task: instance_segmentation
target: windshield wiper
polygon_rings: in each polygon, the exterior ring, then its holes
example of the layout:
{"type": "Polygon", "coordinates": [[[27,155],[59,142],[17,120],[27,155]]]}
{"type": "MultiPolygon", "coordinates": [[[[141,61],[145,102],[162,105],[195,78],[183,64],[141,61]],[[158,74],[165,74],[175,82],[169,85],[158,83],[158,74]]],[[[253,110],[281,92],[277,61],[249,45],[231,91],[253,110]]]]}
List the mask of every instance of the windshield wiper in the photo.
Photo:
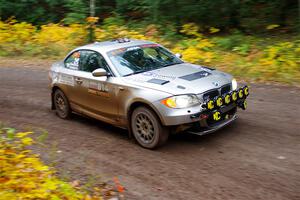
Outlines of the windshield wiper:
{"type": "Polygon", "coordinates": [[[175,65],[175,63],[170,63],[162,66],[163,67],[167,67],[173,65],[175,65]]]}
{"type": "Polygon", "coordinates": [[[140,69],[142,70],[138,70],[134,72],[124,75],[124,76],[128,76],[141,73],[148,71],[149,70],[140,69]]]}

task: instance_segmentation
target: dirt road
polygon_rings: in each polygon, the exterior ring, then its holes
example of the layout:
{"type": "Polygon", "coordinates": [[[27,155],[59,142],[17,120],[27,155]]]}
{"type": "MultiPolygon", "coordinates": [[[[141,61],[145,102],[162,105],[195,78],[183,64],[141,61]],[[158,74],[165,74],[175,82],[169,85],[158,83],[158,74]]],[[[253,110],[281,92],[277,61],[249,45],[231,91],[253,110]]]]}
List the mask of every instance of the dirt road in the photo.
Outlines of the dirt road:
{"type": "MultiPolygon", "coordinates": [[[[48,141],[57,143],[57,154],[58,166],[62,174],[69,174],[73,177],[83,179],[90,176],[100,176],[111,179],[115,176],[118,176],[122,184],[127,188],[127,199],[223,199],[240,199],[247,200],[260,199],[285,200],[300,199],[300,89],[292,87],[257,85],[252,85],[249,100],[248,110],[239,112],[239,119],[232,125],[214,134],[201,137],[187,134],[172,136],[166,146],[154,151],[143,149],[127,138],[126,131],[119,129],[98,121],[79,116],[75,116],[69,121],[59,119],[50,109],[50,104],[47,73],[45,70],[0,67],[0,121],[15,127],[22,128],[28,126],[44,128],[50,132],[48,141]]],[[[43,159],[50,159],[48,153],[42,153],[43,159]]]]}

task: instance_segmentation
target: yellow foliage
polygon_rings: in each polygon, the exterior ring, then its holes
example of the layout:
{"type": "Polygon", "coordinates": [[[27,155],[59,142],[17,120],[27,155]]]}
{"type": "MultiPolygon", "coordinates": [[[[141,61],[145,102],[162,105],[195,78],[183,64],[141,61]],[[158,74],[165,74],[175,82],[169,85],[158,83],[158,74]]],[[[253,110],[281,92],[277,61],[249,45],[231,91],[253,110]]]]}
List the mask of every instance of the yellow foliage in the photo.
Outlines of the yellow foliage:
{"type": "MultiPolygon", "coordinates": [[[[173,52],[182,54],[185,61],[198,64],[204,63],[220,66],[226,71],[238,76],[251,77],[262,80],[278,80],[284,82],[300,82],[300,71],[299,67],[300,41],[280,42],[274,44],[266,47],[263,46],[264,50],[255,47],[258,42],[247,41],[243,41],[245,37],[241,34],[242,39],[234,40],[234,36],[220,40],[208,38],[200,33],[200,27],[193,23],[188,23],[183,25],[180,31],[182,35],[178,36],[179,42],[170,29],[171,40],[166,39],[169,34],[163,35],[160,31],[159,26],[154,24],[149,25],[143,29],[131,29],[124,25],[107,24],[102,26],[95,26],[97,18],[87,18],[87,24],[74,24],[67,26],[59,24],[49,24],[38,27],[26,22],[18,22],[13,18],[6,21],[0,21],[0,56],[14,55],[37,55],[45,57],[63,57],[72,49],[85,43],[88,35],[88,28],[94,27],[96,41],[102,41],[125,37],[134,39],[149,40],[163,45],[171,49],[173,52]],[[233,51],[226,51],[223,46],[229,46],[233,51]],[[257,53],[252,53],[254,49],[257,53]]],[[[265,28],[269,30],[279,27],[279,25],[271,24],[265,28]]],[[[215,33],[220,30],[214,27],[209,28],[210,33],[215,33]]],[[[25,140],[25,142],[31,143],[25,140]]]]}
{"type": "Polygon", "coordinates": [[[21,141],[24,145],[30,145],[34,142],[33,141],[30,137],[24,137],[26,138],[22,138],[21,141]]]}
{"type": "Polygon", "coordinates": [[[103,40],[107,40],[119,38],[125,38],[123,37],[138,39],[142,40],[146,40],[148,38],[139,32],[134,30],[129,30],[127,27],[123,26],[109,25],[111,26],[106,27],[106,30],[100,28],[96,28],[95,30],[95,34],[96,40],[100,40],[99,41],[103,40]]]}
{"type": "Polygon", "coordinates": [[[100,17],[87,17],[86,20],[87,22],[93,24],[98,22],[99,18],[100,17]]]}
{"type": "Polygon", "coordinates": [[[188,23],[183,25],[181,30],[180,31],[180,32],[185,34],[189,36],[200,37],[203,35],[199,33],[200,28],[194,23],[188,23]]]}
{"type": "Polygon", "coordinates": [[[18,138],[22,138],[27,136],[28,135],[33,133],[31,132],[20,132],[16,134],[17,139],[18,138]]]}
{"type": "Polygon", "coordinates": [[[298,49],[300,48],[300,41],[298,41],[293,43],[291,42],[283,42],[279,43],[269,46],[266,48],[264,57],[260,59],[260,64],[265,67],[266,71],[273,74],[273,75],[277,75],[281,73],[299,73],[300,71],[300,53],[298,49]]]}
{"type": "Polygon", "coordinates": [[[41,30],[36,34],[34,40],[35,44],[42,46],[46,48],[49,45],[55,46],[59,48],[66,49],[68,49],[73,46],[79,45],[84,43],[86,36],[87,33],[83,25],[77,24],[73,24],[69,26],[64,26],[57,24],[47,24],[49,25],[45,25],[41,26],[41,30]]]}
{"type": "Polygon", "coordinates": [[[39,30],[31,24],[24,22],[18,22],[14,19],[10,19],[9,21],[4,22],[0,20],[0,50],[2,49],[6,52],[13,55],[18,54],[26,53],[28,50],[38,54],[44,53],[45,54],[53,53],[58,54],[62,52],[66,53],[65,52],[71,48],[83,44],[85,41],[87,32],[84,25],[77,24],[73,24],[69,26],[64,26],[57,24],[52,24],[42,25],[39,30]]]}
{"type": "Polygon", "coordinates": [[[63,181],[56,177],[54,169],[47,166],[42,163],[38,156],[27,149],[29,145],[33,144],[33,139],[27,136],[32,132],[24,132],[14,133],[14,129],[0,129],[0,200],[35,199],[47,200],[52,199],[59,199],[72,200],[87,199],[98,200],[102,199],[99,192],[89,195],[78,187],[74,187],[70,184],[63,181]]]}
{"type": "Polygon", "coordinates": [[[220,31],[220,29],[214,27],[210,27],[209,29],[210,33],[216,33],[220,31]]]}
{"type": "Polygon", "coordinates": [[[213,42],[206,38],[204,38],[202,34],[198,33],[199,28],[194,24],[187,24],[185,25],[184,25],[181,31],[183,33],[194,36],[194,37],[195,38],[191,39],[184,40],[184,43],[180,43],[175,46],[172,50],[174,52],[178,52],[182,54],[184,60],[193,63],[197,63],[199,64],[205,62],[203,63],[208,63],[212,62],[212,61],[215,56],[215,53],[210,49],[214,46],[213,42]]]}
{"type": "Polygon", "coordinates": [[[11,42],[11,43],[15,42],[20,43],[25,43],[32,40],[33,34],[36,30],[36,28],[31,24],[25,22],[17,23],[17,21],[15,20],[12,20],[5,22],[0,21],[0,44],[2,43],[6,43],[11,42]]]}
{"type": "Polygon", "coordinates": [[[276,28],[280,26],[281,25],[275,24],[270,24],[272,25],[268,25],[266,28],[267,30],[271,30],[276,28]]]}

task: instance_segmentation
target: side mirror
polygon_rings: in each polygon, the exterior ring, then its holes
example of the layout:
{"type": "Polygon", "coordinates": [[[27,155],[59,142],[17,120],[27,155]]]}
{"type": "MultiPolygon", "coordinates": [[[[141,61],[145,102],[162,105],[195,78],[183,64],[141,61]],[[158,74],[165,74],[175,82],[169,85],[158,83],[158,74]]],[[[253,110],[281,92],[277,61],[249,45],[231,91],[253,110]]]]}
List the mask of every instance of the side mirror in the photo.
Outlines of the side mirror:
{"type": "Polygon", "coordinates": [[[182,58],[182,54],[178,53],[175,54],[176,57],[181,59],[182,58]]]}
{"type": "Polygon", "coordinates": [[[92,73],[93,76],[98,77],[107,76],[107,74],[106,70],[102,68],[97,68],[99,69],[94,70],[92,73]]]}

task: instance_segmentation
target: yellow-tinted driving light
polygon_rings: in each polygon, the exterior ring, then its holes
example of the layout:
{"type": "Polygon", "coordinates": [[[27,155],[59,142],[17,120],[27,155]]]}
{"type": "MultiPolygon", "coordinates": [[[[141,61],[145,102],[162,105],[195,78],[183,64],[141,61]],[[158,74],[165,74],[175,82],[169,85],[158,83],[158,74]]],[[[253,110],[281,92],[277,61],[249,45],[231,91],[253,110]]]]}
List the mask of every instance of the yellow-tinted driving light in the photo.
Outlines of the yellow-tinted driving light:
{"type": "Polygon", "coordinates": [[[244,92],[242,88],[241,87],[238,91],[238,96],[241,100],[244,96],[244,92]]]}
{"type": "Polygon", "coordinates": [[[219,96],[215,98],[216,105],[217,107],[221,107],[223,104],[223,98],[220,96],[219,96]]]}
{"type": "Polygon", "coordinates": [[[207,103],[207,109],[210,110],[214,109],[215,105],[214,107],[215,102],[213,100],[209,100],[207,103]]]}
{"type": "Polygon", "coordinates": [[[248,104],[247,103],[246,99],[243,103],[244,110],[245,109],[246,109],[248,104]]]}
{"type": "Polygon", "coordinates": [[[243,109],[244,110],[246,110],[247,106],[247,101],[245,100],[239,103],[239,107],[243,109]]]}
{"type": "Polygon", "coordinates": [[[249,94],[249,90],[248,86],[245,86],[243,89],[245,97],[246,96],[250,95],[249,94]]]}
{"type": "Polygon", "coordinates": [[[226,94],[224,97],[224,103],[227,104],[227,105],[231,103],[231,95],[230,94],[226,94]]]}
{"type": "Polygon", "coordinates": [[[237,95],[237,91],[233,91],[232,94],[232,100],[235,101],[237,100],[238,96],[237,95]]]}

